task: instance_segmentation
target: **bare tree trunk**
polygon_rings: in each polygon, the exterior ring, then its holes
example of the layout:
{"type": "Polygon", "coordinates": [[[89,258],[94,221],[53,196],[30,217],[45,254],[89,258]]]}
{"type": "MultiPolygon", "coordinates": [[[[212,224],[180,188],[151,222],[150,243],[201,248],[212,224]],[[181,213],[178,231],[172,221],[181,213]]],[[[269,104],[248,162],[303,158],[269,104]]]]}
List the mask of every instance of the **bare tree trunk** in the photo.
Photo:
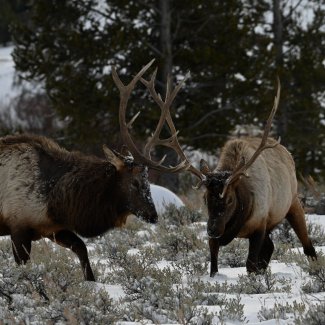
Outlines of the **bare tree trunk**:
{"type": "MultiPolygon", "coordinates": [[[[160,91],[163,97],[166,91],[165,87],[168,77],[172,75],[173,58],[172,51],[172,44],[171,25],[172,21],[170,5],[170,0],[159,0],[160,19],[160,51],[162,54],[161,61],[161,65],[159,71],[159,79],[161,82],[160,91]]],[[[159,182],[162,185],[167,187],[173,191],[177,192],[179,187],[179,182],[177,174],[165,174],[160,177],[159,182]]],[[[177,165],[177,154],[173,151],[169,151],[165,161],[166,165],[177,165]]],[[[169,149],[162,148],[163,154],[168,153],[164,151],[169,149]]]]}
{"type": "MultiPolygon", "coordinates": [[[[283,72],[283,23],[281,7],[281,0],[273,0],[273,30],[274,40],[275,56],[275,60],[276,70],[280,78],[285,76],[280,72],[283,72]]],[[[279,108],[279,118],[277,124],[277,134],[281,137],[281,141],[285,146],[285,136],[287,132],[288,128],[288,112],[287,107],[284,96],[280,99],[279,108]]],[[[285,80],[280,80],[283,85],[285,84],[285,80]]]]}
{"type": "Polygon", "coordinates": [[[162,68],[160,74],[160,79],[165,86],[167,79],[168,75],[171,75],[173,62],[172,53],[172,47],[171,24],[171,17],[170,4],[170,0],[159,0],[159,6],[161,14],[160,35],[160,47],[162,55],[163,55],[162,60],[162,68]]]}

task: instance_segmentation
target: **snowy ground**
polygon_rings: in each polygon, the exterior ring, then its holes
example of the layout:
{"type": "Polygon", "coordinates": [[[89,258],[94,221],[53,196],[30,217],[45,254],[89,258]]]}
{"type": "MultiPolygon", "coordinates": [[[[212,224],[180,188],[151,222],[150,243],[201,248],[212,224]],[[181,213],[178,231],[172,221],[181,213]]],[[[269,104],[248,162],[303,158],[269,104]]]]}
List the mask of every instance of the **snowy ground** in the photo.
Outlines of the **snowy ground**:
{"type": "MultiPolygon", "coordinates": [[[[245,294],[229,293],[225,294],[225,299],[240,299],[240,302],[243,306],[243,318],[247,324],[296,324],[294,312],[290,312],[290,307],[301,304],[305,306],[316,304],[325,300],[325,292],[309,294],[303,293],[301,288],[309,277],[308,273],[304,272],[296,263],[288,263],[282,262],[272,259],[270,266],[270,271],[275,282],[280,289],[282,283],[290,283],[290,288],[288,291],[275,289],[274,291],[258,294],[245,294]],[[276,318],[263,320],[259,312],[263,309],[272,311],[276,314],[276,318]],[[283,306],[287,306],[287,311],[285,311],[283,306]]],[[[197,279],[212,285],[216,283],[235,286],[247,275],[245,267],[230,267],[228,266],[219,268],[219,272],[214,278],[210,278],[208,272],[197,279]]],[[[155,204],[163,211],[162,207],[167,202],[174,202],[180,200],[171,192],[166,192],[161,188],[153,186],[154,198],[155,204]]],[[[121,285],[97,284],[98,288],[105,288],[113,299],[118,301],[126,296],[121,285]]],[[[306,215],[307,222],[321,227],[325,230],[325,215],[306,215]]],[[[220,322],[219,317],[214,317],[211,324],[239,324],[242,322],[237,320],[220,322]]],[[[218,305],[207,306],[208,311],[214,313],[219,313],[223,307],[218,305]]],[[[163,259],[158,263],[161,268],[172,267],[170,263],[163,259]]],[[[144,324],[141,322],[128,322],[122,321],[117,324],[124,325],[144,324]]],[[[316,251],[325,253],[325,246],[318,246],[316,251]]],[[[128,252],[132,255],[137,254],[140,250],[132,249],[128,252]]],[[[297,252],[302,250],[298,248],[291,250],[297,252]]],[[[182,280],[186,283],[187,279],[182,280]]],[[[306,258],[302,255],[302,259],[306,258]]]]}
{"type": "MultiPolygon", "coordinates": [[[[315,282],[315,278],[308,273],[308,269],[304,268],[308,263],[297,242],[282,255],[275,252],[271,261],[268,275],[248,277],[244,266],[247,253],[247,248],[242,240],[221,248],[219,256],[219,273],[212,279],[209,275],[209,255],[207,241],[205,217],[196,219],[196,211],[183,213],[184,207],[178,209],[166,210],[160,217],[158,224],[154,225],[132,220],[125,229],[114,229],[101,237],[87,241],[90,260],[98,282],[94,283],[83,283],[79,264],[74,254],[48,241],[41,241],[34,243],[30,262],[26,267],[18,268],[13,261],[10,244],[8,237],[1,237],[0,244],[0,321],[10,324],[42,324],[49,322],[55,324],[106,324],[127,325],[158,324],[262,324],[266,325],[287,324],[325,324],[321,322],[297,322],[318,304],[325,305],[325,289],[305,292],[306,282],[315,282]],[[103,292],[113,300],[105,306],[100,305],[99,292],[103,292]],[[242,260],[240,266],[231,266],[226,261],[239,262],[235,259],[242,260]],[[114,322],[106,320],[116,312],[114,322]],[[170,242],[178,242],[178,248],[173,247],[170,242]],[[44,300],[40,293],[49,298],[44,300]],[[122,308],[122,312],[113,308],[122,308]]],[[[322,245],[315,245],[317,252],[325,254],[325,240],[324,236],[325,224],[325,215],[306,215],[309,224],[319,227],[317,240],[322,245]]],[[[175,202],[180,199],[169,191],[153,186],[155,206],[162,208],[163,202],[175,202]]],[[[275,242],[276,250],[281,243],[276,238],[275,242]]],[[[324,289],[324,264],[322,284],[324,289]]]]}
{"type": "MultiPolygon", "coordinates": [[[[324,304],[325,298],[325,292],[306,294],[302,292],[301,287],[310,276],[305,272],[295,263],[285,263],[272,259],[270,266],[270,270],[275,279],[280,281],[285,280],[290,283],[291,289],[287,292],[275,292],[259,294],[240,294],[241,304],[245,305],[243,307],[245,323],[252,324],[263,324],[267,325],[284,324],[296,324],[293,313],[288,312],[283,314],[285,319],[281,319],[281,310],[278,311],[278,317],[274,319],[263,320],[259,319],[259,313],[262,307],[272,310],[276,305],[280,306],[300,304],[306,305],[307,303],[312,305],[321,302],[324,304]]],[[[210,278],[208,273],[199,278],[204,281],[212,284],[216,283],[229,285],[238,283],[239,278],[247,275],[245,267],[229,268],[231,267],[221,267],[218,274],[214,278],[210,278]]],[[[125,295],[121,286],[115,285],[104,285],[113,299],[119,299],[125,295]]],[[[308,223],[316,224],[325,229],[325,215],[307,215],[306,218],[308,223]]],[[[216,316],[213,320],[213,324],[242,324],[238,321],[231,321],[221,322],[216,316]]],[[[209,311],[214,312],[219,312],[222,306],[208,306],[209,311]]],[[[143,323],[131,322],[119,322],[120,325],[139,325],[143,323]]],[[[317,246],[316,251],[325,253],[325,246],[317,246]]],[[[237,294],[226,294],[226,298],[236,298],[237,294]]],[[[169,263],[162,262],[160,267],[166,267],[169,263]]],[[[302,253],[302,259],[306,258],[302,253]]],[[[100,288],[103,285],[99,284],[100,288]]]]}

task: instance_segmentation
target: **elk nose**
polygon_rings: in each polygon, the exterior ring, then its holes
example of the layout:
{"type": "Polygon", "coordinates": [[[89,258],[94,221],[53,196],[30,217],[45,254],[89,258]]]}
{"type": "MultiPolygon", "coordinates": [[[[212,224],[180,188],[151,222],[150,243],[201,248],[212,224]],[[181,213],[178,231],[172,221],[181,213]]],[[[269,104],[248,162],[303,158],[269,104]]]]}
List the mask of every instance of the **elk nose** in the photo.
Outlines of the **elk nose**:
{"type": "Polygon", "coordinates": [[[208,235],[210,238],[214,238],[217,239],[221,237],[222,235],[215,233],[215,232],[208,229],[207,231],[208,235]]]}
{"type": "Polygon", "coordinates": [[[146,213],[142,212],[136,215],[138,216],[138,217],[145,221],[145,222],[154,224],[157,223],[158,219],[158,216],[156,212],[152,213],[146,213]]]}
{"type": "Polygon", "coordinates": [[[210,220],[210,222],[208,222],[207,232],[209,237],[212,238],[219,238],[223,235],[225,228],[224,230],[224,225],[222,222],[215,220],[210,220]]]}

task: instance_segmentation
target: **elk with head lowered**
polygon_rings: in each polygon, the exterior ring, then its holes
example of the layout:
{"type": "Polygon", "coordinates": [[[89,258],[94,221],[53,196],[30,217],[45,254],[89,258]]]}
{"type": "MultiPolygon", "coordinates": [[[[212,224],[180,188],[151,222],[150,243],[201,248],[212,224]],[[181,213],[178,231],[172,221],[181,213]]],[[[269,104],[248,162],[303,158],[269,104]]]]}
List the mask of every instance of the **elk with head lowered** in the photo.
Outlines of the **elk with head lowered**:
{"type": "MultiPolygon", "coordinates": [[[[151,159],[150,152],[157,142],[161,145],[167,145],[179,152],[178,143],[175,137],[165,141],[159,139],[161,125],[156,128],[155,135],[148,143],[144,154],[140,153],[134,144],[128,132],[128,128],[133,121],[126,123],[125,118],[126,104],[133,88],[150,66],[152,62],[141,70],[127,86],[123,85],[113,69],[113,77],[120,91],[120,126],[122,137],[131,152],[124,156],[114,152],[104,146],[105,159],[76,152],[67,151],[49,138],[32,135],[16,135],[0,138],[0,235],[11,235],[14,258],[18,264],[29,261],[32,241],[47,238],[64,247],[71,249],[79,258],[85,279],[89,281],[95,280],[89,261],[86,245],[77,234],[86,237],[98,236],[111,229],[123,225],[128,215],[132,213],[148,222],[155,223],[158,217],[151,195],[148,179],[148,167],[163,172],[178,172],[189,167],[186,159],[174,167],[166,167],[151,159]]],[[[166,96],[166,103],[162,103],[162,115],[166,114],[169,105],[178,92],[179,88],[166,96]]],[[[153,91],[149,83],[148,88],[153,91]]]]}
{"type": "Polygon", "coordinates": [[[259,272],[266,269],[273,253],[274,246],[269,233],[286,218],[297,235],[303,246],[304,252],[308,257],[316,258],[316,252],[308,236],[304,212],[297,193],[297,182],[294,162],[290,154],[285,147],[273,139],[268,137],[272,121],[278,106],[280,93],[280,83],[273,108],[267,121],[262,139],[255,137],[229,140],[222,149],[220,158],[216,169],[211,171],[205,160],[200,161],[200,170],[204,177],[200,182],[198,186],[205,185],[206,189],[205,198],[209,216],[207,230],[209,237],[209,243],[211,258],[210,276],[214,276],[218,271],[218,257],[219,247],[229,244],[236,237],[249,239],[249,251],[246,266],[248,272],[259,272]]]}

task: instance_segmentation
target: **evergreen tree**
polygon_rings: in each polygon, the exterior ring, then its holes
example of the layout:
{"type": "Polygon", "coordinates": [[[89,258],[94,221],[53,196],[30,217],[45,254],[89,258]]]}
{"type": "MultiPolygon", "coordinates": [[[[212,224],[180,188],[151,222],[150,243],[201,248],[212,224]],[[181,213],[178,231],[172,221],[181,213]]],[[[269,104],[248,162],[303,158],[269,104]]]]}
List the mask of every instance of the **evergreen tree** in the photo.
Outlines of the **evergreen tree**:
{"type": "Polygon", "coordinates": [[[29,7],[26,3],[26,1],[18,0],[0,0],[0,44],[6,45],[11,41],[10,24],[15,21],[21,21],[28,22],[29,17],[26,13],[29,7]]]}
{"type": "MultiPolygon", "coordinates": [[[[172,113],[176,126],[180,131],[181,143],[215,153],[238,124],[253,124],[261,127],[273,103],[276,75],[280,76],[283,85],[278,126],[287,118],[288,123],[286,131],[277,130],[296,157],[299,169],[306,169],[302,162],[308,159],[308,167],[323,169],[324,163],[321,156],[324,145],[323,136],[315,131],[308,133],[309,150],[307,144],[303,145],[300,130],[306,130],[307,125],[321,126],[321,86],[324,82],[322,59],[323,46],[314,51],[316,42],[324,42],[320,27],[323,23],[324,15],[316,4],[313,9],[316,14],[310,25],[303,29],[299,28],[300,18],[295,16],[295,8],[284,17],[283,2],[279,12],[284,21],[281,27],[282,39],[276,40],[276,23],[270,28],[266,13],[275,8],[273,2],[252,0],[204,1],[147,0],[143,1],[108,0],[104,3],[93,0],[80,1],[74,0],[35,0],[32,9],[33,25],[15,25],[14,32],[16,47],[14,54],[16,65],[23,78],[42,81],[54,108],[67,123],[67,139],[88,149],[106,143],[116,143],[118,132],[118,94],[110,75],[110,68],[114,63],[125,83],[145,64],[155,57],[158,68],[157,86],[163,95],[167,75],[171,74],[178,80],[191,70],[191,77],[179,95],[172,113]],[[302,115],[309,123],[302,123],[302,115]]],[[[156,126],[159,108],[148,104],[148,97],[140,85],[132,96],[128,113],[130,117],[140,110],[141,114],[135,124],[134,133],[145,139],[156,126]]]]}
{"type": "Polygon", "coordinates": [[[282,82],[282,92],[278,116],[277,131],[283,142],[292,151],[300,172],[307,175],[317,172],[324,176],[325,131],[324,118],[324,101],[325,68],[323,62],[325,55],[325,34],[324,30],[325,22],[324,1],[310,1],[303,5],[299,1],[296,5],[279,0],[273,0],[273,26],[275,66],[282,82]]]}
{"type": "MultiPolygon", "coordinates": [[[[128,78],[153,57],[156,57],[159,70],[158,85],[165,81],[167,73],[183,77],[189,69],[192,73],[192,77],[185,90],[178,98],[178,104],[186,107],[185,111],[180,109],[180,128],[186,137],[186,128],[209,113],[210,118],[189,130],[188,138],[192,146],[215,148],[225,140],[229,130],[242,116],[238,113],[239,105],[231,103],[245,96],[251,82],[256,78],[253,67],[256,57],[245,53],[254,46],[251,31],[255,23],[253,15],[257,16],[256,12],[245,15],[240,1],[234,0],[222,3],[211,1],[200,3],[195,1],[191,4],[171,1],[169,28],[170,37],[169,44],[163,41],[161,36],[165,30],[161,7],[156,7],[165,1],[146,1],[146,5],[137,1],[108,1],[108,6],[101,9],[95,1],[45,1],[37,0],[33,8],[33,32],[26,26],[16,26],[15,31],[16,48],[14,56],[17,67],[24,78],[44,81],[47,92],[56,108],[62,116],[71,119],[69,127],[70,133],[76,140],[89,143],[103,140],[103,135],[116,134],[116,120],[117,98],[107,67],[113,64],[122,69],[122,77],[128,78]],[[245,81],[235,78],[238,73],[248,77],[245,81]],[[221,111],[226,108],[234,110],[232,116],[221,111]],[[193,134],[197,137],[198,141],[192,139],[193,134]],[[165,63],[172,60],[172,66],[165,63]],[[206,130],[206,134],[202,135],[202,130],[206,130]]],[[[144,114],[143,121],[148,123],[142,129],[143,135],[159,112],[155,107],[148,110],[148,114],[144,114]]]]}

